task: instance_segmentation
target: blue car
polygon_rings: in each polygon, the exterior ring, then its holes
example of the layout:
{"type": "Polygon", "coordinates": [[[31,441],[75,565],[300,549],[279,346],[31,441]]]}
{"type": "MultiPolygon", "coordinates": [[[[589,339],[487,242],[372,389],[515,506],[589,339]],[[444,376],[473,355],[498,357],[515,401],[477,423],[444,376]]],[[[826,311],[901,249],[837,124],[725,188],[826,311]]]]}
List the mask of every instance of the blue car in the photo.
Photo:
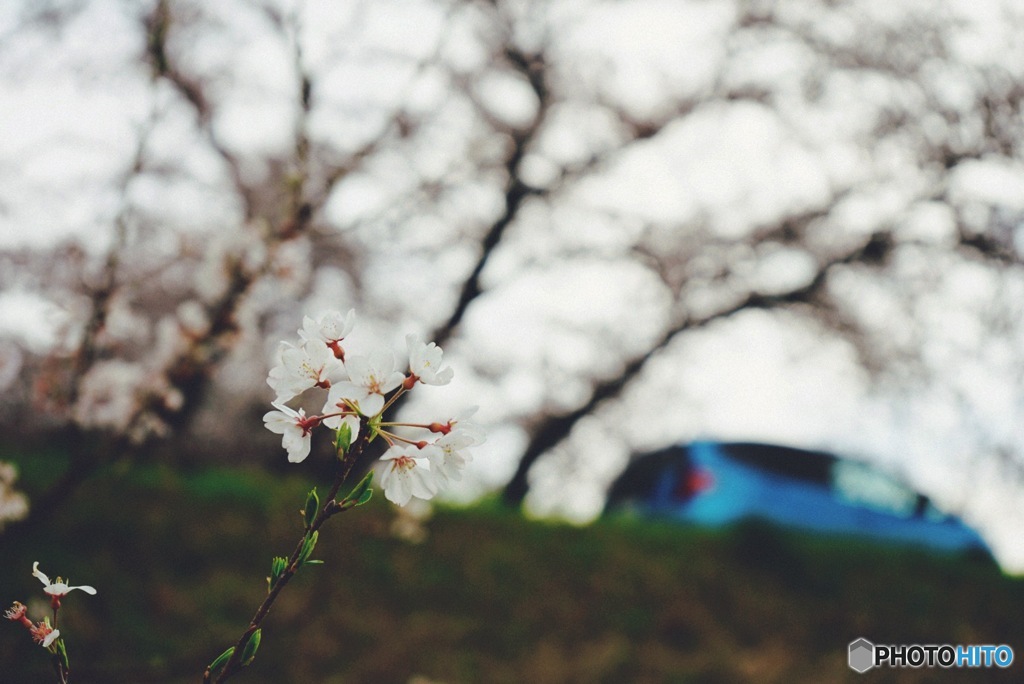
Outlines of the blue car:
{"type": "Polygon", "coordinates": [[[952,551],[988,550],[980,536],[955,517],[939,511],[928,498],[868,464],[823,453],[767,444],[702,442],[673,447],[638,457],[611,487],[606,510],[631,510],[647,515],[677,519],[702,526],[719,527],[750,519],[766,521],[777,525],[832,534],[849,534],[952,551]]]}

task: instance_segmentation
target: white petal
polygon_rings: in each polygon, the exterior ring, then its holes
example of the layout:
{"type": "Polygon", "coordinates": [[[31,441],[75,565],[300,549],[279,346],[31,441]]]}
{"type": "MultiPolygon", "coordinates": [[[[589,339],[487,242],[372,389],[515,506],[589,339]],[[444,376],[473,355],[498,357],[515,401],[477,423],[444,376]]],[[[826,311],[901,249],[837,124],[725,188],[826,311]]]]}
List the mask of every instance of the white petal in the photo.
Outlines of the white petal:
{"type": "Polygon", "coordinates": [[[288,458],[289,462],[298,463],[303,461],[309,455],[311,448],[311,442],[310,435],[306,434],[304,435],[301,430],[285,432],[281,443],[288,453],[288,458]]]}
{"type": "Polygon", "coordinates": [[[279,411],[271,411],[264,415],[263,419],[266,428],[272,432],[279,434],[283,434],[294,421],[284,414],[279,411]]]}
{"type": "Polygon", "coordinates": [[[421,377],[421,381],[425,384],[436,386],[442,386],[450,383],[454,375],[453,369],[449,367],[445,367],[438,372],[431,372],[421,377]]]}
{"type": "Polygon", "coordinates": [[[349,379],[349,375],[345,366],[340,360],[332,357],[326,364],[322,373],[322,378],[328,381],[332,384],[345,381],[349,379]]]}
{"type": "Polygon", "coordinates": [[[371,418],[380,412],[384,405],[385,401],[383,396],[379,394],[369,394],[365,398],[358,401],[357,403],[362,414],[371,418]]]}
{"type": "Polygon", "coordinates": [[[382,378],[390,376],[396,372],[395,365],[395,356],[389,349],[376,349],[370,354],[369,361],[369,365],[373,372],[371,373],[378,378],[382,378]]]}
{"type": "Polygon", "coordinates": [[[394,371],[379,383],[380,389],[382,393],[387,393],[397,388],[405,379],[405,375],[398,371],[394,371]]]}
{"type": "Polygon", "coordinates": [[[411,482],[411,490],[413,495],[422,499],[429,499],[436,495],[438,490],[436,479],[433,473],[429,470],[425,461],[422,464],[418,462],[417,466],[409,471],[409,475],[411,482]]]}
{"type": "Polygon", "coordinates": [[[338,430],[343,422],[349,426],[351,437],[351,441],[354,442],[359,434],[360,425],[360,421],[358,417],[350,414],[345,416],[336,415],[323,420],[322,424],[333,430],[338,430]]]}
{"type": "Polygon", "coordinates": [[[370,383],[372,371],[369,360],[364,355],[347,355],[345,365],[347,371],[350,379],[353,384],[365,387],[370,383]]]}
{"type": "Polygon", "coordinates": [[[331,412],[336,411],[344,406],[343,399],[347,399],[356,402],[364,398],[369,394],[369,390],[364,386],[348,381],[342,381],[335,384],[333,384],[328,392],[328,398],[323,409],[324,412],[331,412]]]}
{"type": "Polygon", "coordinates": [[[65,583],[59,582],[46,587],[43,591],[49,595],[58,596],[63,596],[76,589],[82,590],[94,596],[97,592],[93,587],[85,585],[83,586],[69,586],[65,583]]]}
{"type": "Polygon", "coordinates": [[[50,582],[48,576],[38,570],[39,562],[33,562],[33,576],[39,578],[44,585],[49,586],[50,582]]]}
{"type": "Polygon", "coordinates": [[[382,474],[380,480],[383,487],[385,496],[388,500],[397,505],[402,506],[406,505],[412,497],[411,488],[408,483],[407,477],[404,476],[402,472],[390,465],[388,465],[382,474]]]}

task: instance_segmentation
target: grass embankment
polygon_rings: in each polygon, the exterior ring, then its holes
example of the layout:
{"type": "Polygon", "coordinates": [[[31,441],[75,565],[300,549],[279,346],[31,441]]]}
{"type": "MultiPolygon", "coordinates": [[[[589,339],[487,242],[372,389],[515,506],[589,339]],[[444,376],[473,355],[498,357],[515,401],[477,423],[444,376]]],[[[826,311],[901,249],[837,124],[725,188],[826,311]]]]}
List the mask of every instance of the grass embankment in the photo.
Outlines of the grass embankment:
{"type": "MultiPolygon", "coordinates": [[[[1024,664],[1024,582],[1007,579],[989,562],[935,556],[916,551],[777,534],[754,527],[718,534],[638,521],[612,520],[584,528],[532,522],[493,507],[439,511],[429,523],[427,540],[415,545],[390,535],[393,512],[379,495],[368,506],[335,518],[324,528],[316,555],[326,564],[304,568],[265,622],[263,645],[251,669],[231,681],[256,683],[377,682],[631,682],[1021,681],[1024,664]],[[846,643],[861,635],[879,643],[1009,643],[1019,656],[1008,672],[874,671],[858,677],[845,667],[846,643]]],[[[61,616],[76,682],[199,682],[203,666],[237,638],[264,594],[271,555],[289,554],[300,532],[298,514],[309,480],[244,471],[212,470],[187,474],[149,467],[99,477],[86,484],[40,533],[0,536],[0,602],[42,596],[30,571],[33,560],[52,576],[59,573],[100,589],[95,598],[76,592],[67,599],[61,616]]],[[[17,625],[7,624],[0,635],[0,682],[51,682],[46,658],[17,625]]]]}

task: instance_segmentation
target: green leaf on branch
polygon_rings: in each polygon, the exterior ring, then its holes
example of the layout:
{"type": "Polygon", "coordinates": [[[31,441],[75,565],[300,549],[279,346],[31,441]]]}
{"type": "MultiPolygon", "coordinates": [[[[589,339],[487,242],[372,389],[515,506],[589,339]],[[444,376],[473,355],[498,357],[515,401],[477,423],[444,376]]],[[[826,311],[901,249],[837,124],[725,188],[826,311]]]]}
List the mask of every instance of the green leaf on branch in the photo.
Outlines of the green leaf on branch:
{"type": "Polygon", "coordinates": [[[368,419],[367,427],[369,428],[370,432],[368,443],[372,443],[377,437],[380,431],[380,424],[383,419],[382,413],[368,419]]]}
{"type": "Polygon", "coordinates": [[[217,673],[227,662],[231,658],[235,651],[235,646],[230,647],[213,661],[207,668],[211,675],[217,673]]]}
{"type": "Polygon", "coordinates": [[[255,656],[260,644],[262,629],[257,629],[252,635],[244,647],[242,659],[242,665],[247,666],[251,663],[255,656]]]}
{"type": "Polygon", "coordinates": [[[287,559],[284,557],[274,557],[272,561],[272,572],[271,576],[267,578],[268,582],[268,594],[287,568],[287,559]]]}
{"type": "Polygon", "coordinates": [[[63,638],[56,641],[57,654],[60,659],[65,671],[69,671],[70,669],[69,660],[63,638]]]}
{"type": "Polygon", "coordinates": [[[304,520],[306,530],[310,529],[315,519],[319,509],[319,499],[315,486],[307,496],[304,511],[304,520]]]}
{"type": "Polygon", "coordinates": [[[370,487],[372,483],[374,474],[372,469],[353,489],[343,501],[341,507],[345,510],[366,503],[372,495],[372,491],[370,487]]]}
{"type": "Polygon", "coordinates": [[[343,421],[336,432],[335,447],[339,457],[347,453],[351,445],[352,435],[351,428],[343,421]]]}
{"type": "Polygon", "coordinates": [[[297,560],[297,565],[300,567],[307,562],[315,547],[318,539],[318,532],[313,532],[312,534],[307,536],[304,542],[297,560]]]}

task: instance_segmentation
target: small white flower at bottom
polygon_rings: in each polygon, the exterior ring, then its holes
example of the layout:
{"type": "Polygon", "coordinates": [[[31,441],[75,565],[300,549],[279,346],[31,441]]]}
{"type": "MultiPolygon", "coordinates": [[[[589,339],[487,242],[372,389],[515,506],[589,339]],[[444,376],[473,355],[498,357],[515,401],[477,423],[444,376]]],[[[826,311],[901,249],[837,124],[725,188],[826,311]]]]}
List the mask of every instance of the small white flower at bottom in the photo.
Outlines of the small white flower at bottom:
{"type": "Polygon", "coordinates": [[[55,640],[59,638],[60,634],[59,628],[54,630],[47,634],[46,634],[41,643],[44,648],[49,648],[55,640]]]}
{"type": "Polygon", "coordinates": [[[41,645],[45,648],[49,648],[52,644],[60,635],[59,629],[53,629],[49,624],[48,619],[43,622],[36,625],[29,630],[33,640],[41,645]]]}
{"type": "Polygon", "coordinates": [[[70,586],[64,583],[59,576],[56,583],[51,583],[47,575],[46,575],[38,569],[39,562],[34,562],[32,575],[39,579],[45,585],[44,592],[53,597],[61,598],[73,590],[79,589],[91,595],[95,595],[98,591],[89,585],[75,586],[70,586]]]}
{"type": "Polygon", "coordinates": [[[386,499],[400,506],[406,505],[413,496],[423,499],[429,499],[436,495],[438,488],[436,473],[431,471],[429,462],[436,448],[431,446],[426,447],[422,450],[410,445],[394,445],[379,459],[383,462],[380,480],[386,499]]]}

